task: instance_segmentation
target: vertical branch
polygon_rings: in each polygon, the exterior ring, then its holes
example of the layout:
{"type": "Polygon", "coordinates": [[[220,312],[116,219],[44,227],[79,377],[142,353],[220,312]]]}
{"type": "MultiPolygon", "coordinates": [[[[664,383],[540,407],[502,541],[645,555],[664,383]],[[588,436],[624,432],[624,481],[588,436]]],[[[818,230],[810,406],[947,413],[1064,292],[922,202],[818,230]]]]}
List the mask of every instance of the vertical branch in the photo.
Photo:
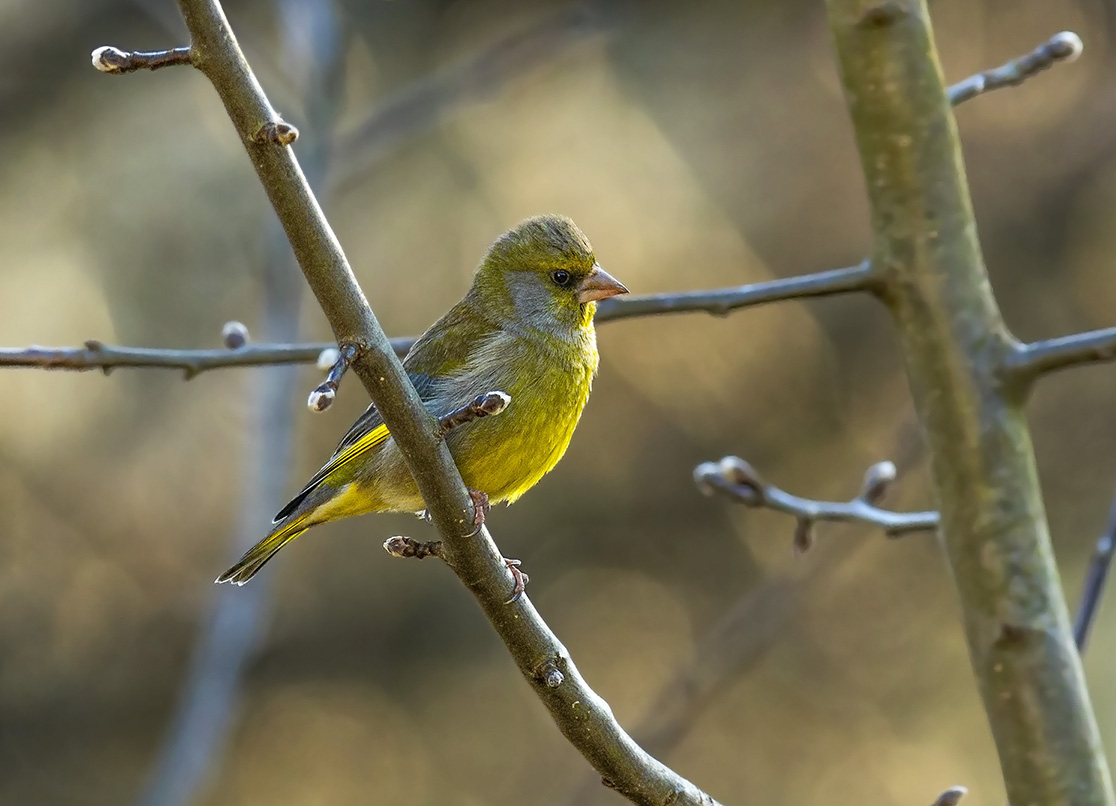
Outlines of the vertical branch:
{"type": "MultiPolygon", "coordinates": [[[[256,650],[269,618],[272,602],[273,576],[269,575],[243,590],[216,586],[212,612],[196,644],[179,705],[139,803],[143,806],[186,806],[216,770],[237,714],[241,679],[256,650]]],[[[265,517],[286,493],[299,399],[298,366],[280,366],[263,368],[251,390],[246,419],[245,464],[246,487],[229,556],[236,557],[258,539],[265,517]]],[[[308,178],[316,185],[325,179],[342,75],[343,52],[336,12],[329,0],[297,6],[289,1],[277,3],[283,13],[283,63],[302,81],[308,119],[314,124],[306,161],[308,178]],[[300,42],[298,35],[310,32],[310,40],[300,42]]],[[[305,285],[279,222],[270,216],[264,231],[259,284],[263,297],[262,338],[277,342],[293,342],[299,338],[299,313],[305,285]]]]}
{"type": "Polygon", "coordinates": [[[1010,802],[1014,804],[1114,804],[1112,788],[1052,552],[1021,398],[1002,379],[1016,343],[1004,326],[990,288],[979,246],[957,135],[923,0],[826,0],[869,195],[874,235],[873,265],[883,281],[882,295],[893,313],[917,410],[931,456],[932,475],[941,513],[941,535],[960,598],[971,659],[997,748],[1010,802]]]}

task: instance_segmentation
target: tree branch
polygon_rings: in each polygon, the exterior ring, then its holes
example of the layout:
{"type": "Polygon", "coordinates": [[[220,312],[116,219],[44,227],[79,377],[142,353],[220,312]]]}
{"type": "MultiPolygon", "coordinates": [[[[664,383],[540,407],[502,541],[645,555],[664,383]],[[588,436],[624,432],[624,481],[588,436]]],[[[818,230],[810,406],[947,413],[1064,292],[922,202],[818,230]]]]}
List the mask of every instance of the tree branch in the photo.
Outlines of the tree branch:
{"type": "Polygon", "coordinates": [[[948,88],[947,93],[949,102],[955,106],[990,91],[1017,85],[1060,62],[1071,62],[1080,56],[1084,46],[1081,40],[1074,32],[1064,31],[1055,35],[1031,52],[999,67],[976,74],[948,88]]]}
{"type": "Polygon", "coordinates": [[[847,502],[833,502],[808,499],[793,495],[764,480],[749,463],[735,456],[728,456],[716,463],[706,461],[694,470],[695,484],[707,495],[722,494],[749,507],[770,509],[794,516],[798,523],[795,535],[795,548],[799,551],[808,550],[812,544],[812,528],[816,522],[855,522],[881,528],[888,537],[895,538],[917,531],[935,530],[939,524],[939,513],[931,511],[902,513],[879,508],[876,504],[885,493],[887,487],[895,477],[895,466],[890,462],[880,462],[867,470],[860,495],[847,502]]]}
{"type": "Polygon", "coordinates": [[[511,606],[504,603],[512,575],[486,529],[472,536],[473,504],[432,417],[424,408],[359,287],[340,246],[319,207],[290,148],[259,140],[255,134],[278,119],[242,54],[217,0],[178,0],[192,38],[192,62],[209,78],[226,108],[288,236],[301,268],[332,326],[339,346],[351,345],[358,350],[352,368],[362,380],[406,460],[442,538],[444,559],[477,599],[520,668],[565,735],[614,788],[636,803],[658,806],[664,803],[711,805],[714,800],[640,749],[616,722],[607,704],[586,685],[568,653],[524,596],[511,606]]]}
{"type": "MultiPolygon", "coordinates": [[[[100,369],[106,374],[119,367],[175,369],[182,370],[187,380],[203,372],[213,369],[315,362],[323,351],[335,347],[330,343],[292,344],[247,344],[237,348],[188,350],[123,347],[107,345],[95,340],[88,340],[81,348],[50,348],[35,346],[24,348],[0,348],[0,367],[54,369],[81,371],[100,369]]],[[[413,340],[403,339],[398,341],[407,349],[413,340]]]]}
{"type": "MultiPolygon", "coordinates": [[[[212,369],[291,363],[316,362],[323,351],[335,347],[333,343],[287,344],[247,344],[233,349],[187,350],[118,347],[91,340],[82,348],[50,348],[35,346],[24,348],[0,348],[0,367],[82,370],[99,369],[108,372],[117,367],[167,368],[183,370],[187,379],[212,369]]],[[[738,309],[784,300],[829,296],[863,290],[870,285],[870,269],[866,264],[790,278],[715,290],[614,298],[600,302],[597,317],[598,322],[676,313],[699,312],[722,315],[738,309]]],[[[391,346],[397,355],[404,356],[416,340],[414,336],[391,339],[391,346]]]]}
{"type": "Polygon", "coordinates": [[[1060,370],[1092,363],[1110,362],[1116,359],[1116,327],[1112,327],[1063,337],[1016,346],[1006,360],[1005,374],[1027,386],[1039,376],[1060,370]]]}
{"type": "Polygon", "coordinates": [[[925,0],[826,0],[868,193],[874,234],[873,263],[886,285],[883,295],[895,322],[915,403],[930,454],[933,483],[941,515],[940,532],[959,595],[973,668],[996,743],[1010,803],[1040,806],[1071,803],[1086,806],[1113,806],[1114,796],[1054,560],[1022,403],[1004,387],[1001,376],[1016,346],[997,309],[979,247],[956,128],[941,74],[925,0]]]}

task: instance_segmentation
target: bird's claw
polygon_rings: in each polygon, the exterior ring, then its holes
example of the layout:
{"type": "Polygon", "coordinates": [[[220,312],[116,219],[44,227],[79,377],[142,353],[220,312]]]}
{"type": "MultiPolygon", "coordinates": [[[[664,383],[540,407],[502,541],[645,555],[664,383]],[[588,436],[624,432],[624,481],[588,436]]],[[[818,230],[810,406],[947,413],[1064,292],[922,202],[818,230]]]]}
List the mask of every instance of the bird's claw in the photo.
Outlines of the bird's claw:
{"type": "Polygon", "coordinates": [[[481,491],[469,489],[469,494],[474,506],[474,525],[478,531],[485,521],[485,517],[491,508],[490,502],[487,494],[481,491]]]}
{"type": "Polygon", "coordinates": [[[512,575],[514,582],[514,586],[512,595],[504,604],[511,604],[517,602],[522,596],[529,581],[529,575],[520,570],[521,560],[515,559],[503,558],[505,564],[512,575]]]}

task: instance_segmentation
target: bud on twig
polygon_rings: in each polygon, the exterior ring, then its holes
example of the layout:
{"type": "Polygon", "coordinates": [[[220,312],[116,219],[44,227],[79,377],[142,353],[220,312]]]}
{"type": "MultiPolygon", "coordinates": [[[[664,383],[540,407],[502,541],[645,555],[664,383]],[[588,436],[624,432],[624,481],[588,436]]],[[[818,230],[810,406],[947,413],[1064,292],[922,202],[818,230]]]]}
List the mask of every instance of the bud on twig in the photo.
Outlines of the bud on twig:
{"type": "Polygon", "coordinates": [[[870,504],[875,505],[881,500],[886,493],[890,485],[897,478],[897,469],[892,461],[882,461],[871,466],[865,473],[859,498],[870,504]]]}
{"type": "Polygon", "coordinates": [[[319,370],[326,371],[330,369],[338,360],[341,355],[337,347],[328,347],[319,354],[316,365],[319,370]]]}
{"type": "Polygon", "coordinates": [[[1083,42],[1077,34],[1071,31],[1062,31],[1051,38],[1048,43],[1056,57],[1068,63],[1078,59],[1083,51],[1083,42]]]}
{"type": "Polygon", "coordinates": [[[792,546],[793,552],[796,557],[804,554],[812,548],[815,543],[814,522],[806,518],[799,518],[796,522],[796,527],[794,533],[792,546]]]}
{"type": "Polygon", "coordinates": [[[238,349],[246,345],[249,339],[249,332],[247,328],[243,323],[234,320],[226,323],[222,329],[222,339],[225,346],[230,349],[238,349]]]}
{"type": "Polygon", "coordinates": [[[312,412],[319,413],[325,410],[332,405],[336,395],[336,390],[328,382],[322,384],[313,390],[308,397],[307,406],[312,412]]]}

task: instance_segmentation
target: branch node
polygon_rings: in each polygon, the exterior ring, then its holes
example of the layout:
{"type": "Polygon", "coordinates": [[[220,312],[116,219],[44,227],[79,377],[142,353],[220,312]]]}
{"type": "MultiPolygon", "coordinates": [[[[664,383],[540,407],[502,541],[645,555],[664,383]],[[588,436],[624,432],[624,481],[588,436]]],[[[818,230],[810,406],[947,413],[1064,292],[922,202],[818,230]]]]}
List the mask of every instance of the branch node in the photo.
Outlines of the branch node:
{"type": "Polygon", "coordinates": [[[257,143],[269,143],[281,146],[289,146],[297,140],[299,133],[296,127],[281,120],[265,122],[253,136],[252,140],[257,143]]]}
{"type": "Polygon", "coordinates": [[[382,546],[389,555],[399,558],[413,558],[421,560],[429,556],[433,556],[442,559],[442,541],[420,542],[405,536],[396,536],[388,538],[382,546]]]}
{"type": "Polygon", "coordinates": [[[552,689],[558,688],[564,681],[564,676],[557,664],[560,658],[556,657],[554,658],[548,658],[539,668],[536,672],[536,679],[552,689]]]}
{"type": "Polygon", "coordinates": [[[222,329],[222,340],[224,344],[228,349],[233,350],[244,347],[249,342],[249,332],[247,328],[243,323],[234,320],[225,323],[222,329]]]}
{"type": "Polygon", "coordinates": [[[909,15],[909,11],[897,0],[885,0],[887,1],[866,10],[857,23],[857,28],[868,29],[878,29],[894,25],[904,18],[909,15]]]}

